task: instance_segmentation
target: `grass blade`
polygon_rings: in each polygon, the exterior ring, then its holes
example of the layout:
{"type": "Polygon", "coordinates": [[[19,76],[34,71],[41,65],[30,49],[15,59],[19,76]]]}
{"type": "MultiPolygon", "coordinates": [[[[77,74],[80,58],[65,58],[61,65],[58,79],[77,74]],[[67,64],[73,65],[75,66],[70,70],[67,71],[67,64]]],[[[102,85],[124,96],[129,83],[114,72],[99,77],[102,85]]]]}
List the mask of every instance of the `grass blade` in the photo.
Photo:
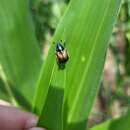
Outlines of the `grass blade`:
{"type": "Polygon", "coordinates": [[[93,102],[98,90],[101,76],[104,65],[105,56],[108,45],[108,41],[111,35],[112,29],[120,6],[121,0],[103,0],[105,1],[100,0],[94,1],[96,0],[72,0],[69,5],[69,6],[56,31],[54,38],[54,42],[58,42],[58,41],[62,40],[66,42],[66,47],[68,51],[70,59],[66,65],[65,72],[66,70],[66,75],[64,78],[64,71],[59,72],[54,66],[55,64],[55,56],[54,52],[55,50],[55,46],[53,43],[49,52],[47,60],[42,73],[46,75],[46,77],[41,76],[40,82],[43,82],[38,87],[37,97],[35,101],[36,108],[39,109],[39,115],[41,112],[41,116],[39,122],[39,126],[46,126],[46,128],[55,130],[59,130],[58,124],[63,122],[58,120],[62,115],[63,103],[59,101],[61,107],[59,111],[55,113],[54,112],[57,108],[53,102],[58,95],[58,88],[56,94],[52,96],[48,91],[49,87],[54,86],[58,83],[57,87],[61,89],[65,88],[64,116],[64,130],[84,130],[86,126],[87,120],[88,117],[93,104],[93,102]],[[47,105],[49,100],[53,98],[52,102],[47,105]],[[58,119],[52,119],[53,115],[58,119]],[[47,114],[51,110],[52,114],[47,114]],[[54,75],[55,79],[56,80],[52,80],[54,75]],[[65,87],[63,86],[65,81],[65,87]],[[45,87],[47,91],[44,91],[45,87]],[[45,101],[47,95],[47,101],[45,101]],[[54,109],[52,113],[52,108],[54,109]]]}
{"type": "Polygon", "coordinates": [[[7,77],[9,83],[13,86],[25,97],[28,102],[32,103],[32,99],[35,87],[35,83],[37,79],[39,72],[41,64],[40,50],[38,46],[33,28],[33,26],[29,12],[29,6],[26,0],[22,1],[24,0],[16,1],[18,0],[13,0],[10,2],[7,0],[1,0],[0,3],[0,19],[1,17],[0,24],[0,52],[0,62],[2,65],[5,73],[7,77]]]}
{"type": "Polygon", "coordinates": [[[69,13],[65,15],[67,18],[62,21],[62,32],[65,26],[66,27],[67,33],[67,38],[68,48],[71,58],[69,63],[68,64],[67,75],[66,92],[67,96],[65,105],[68,105],[64,108],[68,108],[67,112],[64,113],[68,113],[67,118],[67,124],[65,124],[65,130],[75,130],[82,129],[84,130],[86,125],[87,119],[91,110],[95,96],[96,96],[99,86],[100,79],[101,77],[104,64],[105,57],[107,46],[108,48],[108,41],[111,35],[112,30],[120,5],[121,1],[119,0],[108,0],[104,1],[98,0],[97,1],[91,0],[84,1],[77,0],[77,2],[72,1],[70,6],[69,9],[69,13]],[[74,21],[72,15],[74,15],[77,20],[74,25],[71,24],[75,22],[74,21]],[[67,26],[63,25],[65,23],[67,23],[67,26]],[[74,10],[78,11],[76,12],[72,11],[74,10]],[[73,30],[68,30],[71,28],[73,30]],[[66,19],[69,18],[69,20],[66,19]]]}
{"type": "Polygon", "coordinates": [[[52,76],[52,80],[51,80],[49,89],[46,101],[44,106],[42,110],[42,114],[41,112],[40,117],[38,124],[39,126],[43,126],[45,128],[52,130],[62,130],[63,128],[63,106],[64,96],[64,92],[65,82],[62,81],[65,81],[66,74],[66,70],[60,70],[57,68],[57,64],[55,64],[54,68],[54,72],[52,76]],[[57,80],[57,75],[59,78],[59,80],[57,80]],[[51,121],[50,118],[47,117],[51,117],[51,121]]]}
{"type": "Polygon", "coordinates": [[[127,130],[129,130],[130,114],[127,115],[122,117],[118,119],[112,120],[107,121],[94,127],[88,130],[124,130],[122,129],[127,130]]]}

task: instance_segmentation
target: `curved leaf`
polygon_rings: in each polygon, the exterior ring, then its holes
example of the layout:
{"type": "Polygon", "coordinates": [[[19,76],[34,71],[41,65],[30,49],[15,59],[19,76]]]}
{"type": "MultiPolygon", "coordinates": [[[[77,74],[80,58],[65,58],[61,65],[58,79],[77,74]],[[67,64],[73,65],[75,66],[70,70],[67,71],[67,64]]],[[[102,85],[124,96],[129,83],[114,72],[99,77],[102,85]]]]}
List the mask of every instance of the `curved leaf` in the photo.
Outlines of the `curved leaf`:
{"type": "Polygon", "coordinates": [[[26,99],[29,103],[32,103],[33,94],[35,89],[35,83],[37,79],[41,65],[40,49],[39,48],[36,40],[32,22],[31,20],[31,16],[29,13],[29,6],[27,2],[28,1],[22,0],[13,0],[10,2],[7,0],[1,0],[0,3],[0,54],[0,62],[2,65],[5,73],[7,77],[8,82],[20,92],[26,99]]]}

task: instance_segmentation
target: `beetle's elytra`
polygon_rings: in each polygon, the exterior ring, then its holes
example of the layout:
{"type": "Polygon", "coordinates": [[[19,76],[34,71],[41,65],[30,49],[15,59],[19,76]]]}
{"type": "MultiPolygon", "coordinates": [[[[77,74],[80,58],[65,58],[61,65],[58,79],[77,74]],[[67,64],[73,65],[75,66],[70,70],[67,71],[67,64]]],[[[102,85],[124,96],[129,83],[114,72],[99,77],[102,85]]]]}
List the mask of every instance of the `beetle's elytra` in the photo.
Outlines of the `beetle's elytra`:
{"type": "Polygon", "coordinates": [[[56,48],[56,52],[57,60],[58,64],[64,64],[68,61],[69,57],[67,51],[67,50],[62,43],[62,41],[58,43],[57,42],[56,48]]]}

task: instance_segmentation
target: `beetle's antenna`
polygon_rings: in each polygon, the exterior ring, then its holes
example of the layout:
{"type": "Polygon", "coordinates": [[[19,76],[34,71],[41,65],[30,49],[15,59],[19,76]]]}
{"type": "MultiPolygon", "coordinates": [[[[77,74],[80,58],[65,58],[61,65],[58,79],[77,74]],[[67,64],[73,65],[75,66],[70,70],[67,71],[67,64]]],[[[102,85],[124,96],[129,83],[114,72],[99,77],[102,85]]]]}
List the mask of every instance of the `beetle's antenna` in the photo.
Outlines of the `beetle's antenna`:
{"type": "Polygon", "coordinates": [[[60,40],[61,44],[62,42],[64,46],[66,46],[66,42],[63,42],[63,40],[60,40]]]}

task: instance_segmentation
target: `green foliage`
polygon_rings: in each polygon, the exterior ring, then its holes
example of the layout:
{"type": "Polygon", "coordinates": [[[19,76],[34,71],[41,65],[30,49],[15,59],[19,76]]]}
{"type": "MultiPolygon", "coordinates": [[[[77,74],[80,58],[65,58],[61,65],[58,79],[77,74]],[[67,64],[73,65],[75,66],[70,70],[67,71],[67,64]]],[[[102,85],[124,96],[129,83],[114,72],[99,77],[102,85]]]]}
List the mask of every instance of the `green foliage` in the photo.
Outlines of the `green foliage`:
{"type": "MultiPolygon", "coordinates": [[[[9,95],[12,99],[16,98],[18,103],[23,107],[30,109],[32,108],[32,100],[35,90],[36,90],[33,107],[33,112],[40,116],[38,126],[42,126],[50,130],[85,130],[88,118],[96,95],[98,91],[100,81],[102,74],[109,39],[111,35],[112,29],[116,19],[121,2],[121,0],[81,0],[71,0],[65,13],[57,27],[48,55],[43,64],[41,70],[41,64],[40,49],[37,43],[32,22],[32,18],[30,15],[29,5],[27,1],[19,0],[21,1],[13,0],[10,3],[6,0],[0,0],[0,37],[0,63],[7,79],[5,81],[6,83],[5,88],[2,81],[0,85],[3,90],[2,96],[9,95]],[[56,43],[61,40],[64,42],[68,52],[69,57],[69,61],[65,64],[64,69],[59,68],[56,59],[55,51],[56,43]]],[[[48,11],[48,7],[43,9],[44,6],[38,4],[39,0],[32,0],[33,4],[38,8],[38,19],[34,17],[37,26],[37,22],[44,26],[49,26],[48,22],[51,15],[48,11]],[[43,14],[48,17],[47,21],[41,18],[43,14]]],[[[47,29],[43,27],[41,32],[47,29]]],[[[39,29],[37,35],[41,38],[38,33],[40,32],[39,29]]],[[[48,4],[49,10],[51,5],[48,4]]]]}
{"type": "Polygon", "coordinates": [[[67,10],[65,14],[57,28],[53,41],[57,42],[61,40],[65,41],[68,52],[70,58],[68,62],[65,67],[65,70],[59,70],[56,62],[54,53],[55,49],[55,44],[52,44],[46,62],[43,66],[43,72],[39,80],[38,89],[35,100],[35,112],[40,114],[39,126],[43,126],[50,130],[79,130],[77,129],[83,130],[85,129],[88,117],[91,110],[94,99],[97,93],[99,84],[103,69],[106,51],[108,45],[108,41],[111,35],[113,25],[115,21],[121,0],[114,0],[103,1],[99,0],[98,1],[92,0],[87,0],[82,1],[78,0],[76,2],[72,0],[69,5],[67,10]],[[64,119],[63,121],[62,116],[64,119]]]}
{"type": "Polygon", "coordinates": [[[127,115],[115,120],[110,120],[98,125],[93,128],[89,129],[90,130],[129,130],[130,115],[130,113],[127,114],[129,115],[127,115]]]}
{"type": "MultiPolygon", "coordinates": [[[[8,101],[9,100],[7,92],[5,88],[5,85],[2,79],[0,77],[0,99],[3,99],[8,101]]],[[[12,101],[12,100],[11,99],[11,101],[12,101]]]]}
{"type": "Polygon", "coordinates": [[[1,0],[0,3],[0,32],[0,62],[7,77],[8,84],[17,90],[24,98],[29,104],[32,104],[32,100],[34,93],[36,81],[40,70],[41,64],[40,50],[38,46],[37,42],[35,38],[34,31],[31,20],[31,17],[29,13],[28,4],[27,2],[20,0],[22,1],[13,0],[10,2],[7,0],[1,0]]]}

